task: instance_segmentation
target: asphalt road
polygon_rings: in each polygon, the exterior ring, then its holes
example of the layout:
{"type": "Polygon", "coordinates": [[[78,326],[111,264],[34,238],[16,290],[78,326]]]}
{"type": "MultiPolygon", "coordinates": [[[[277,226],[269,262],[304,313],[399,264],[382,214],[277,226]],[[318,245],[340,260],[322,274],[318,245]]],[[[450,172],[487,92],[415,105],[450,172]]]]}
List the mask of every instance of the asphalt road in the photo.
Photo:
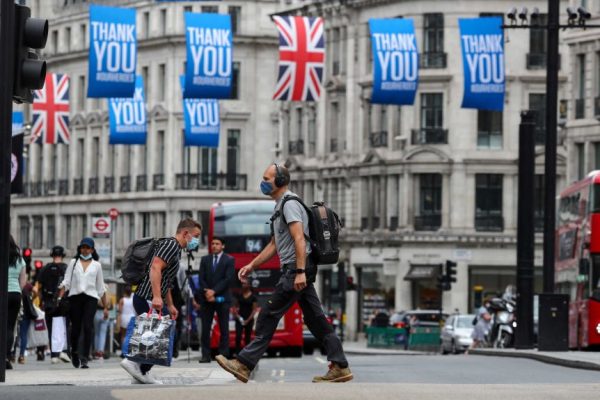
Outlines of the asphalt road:
{"type": "Polygon", "coordinates": [[[261,361],[253,381],[246,385],[239,383],[218,368],[216,363],[199,365],[195,360],[188,364],[184,356],[170,368],[155,368],[155,376],[166,383],[162,386],[131,385],[125,372],[119,368],[117,359],[91,363],[89,370],[76,370],[66,364],[52,366],[47,363],[29,362],[13,371],[7,371],[7,383],[0,386],[0,400],[52,399],[121,400],[185,400],[206,397],[232,400],[309,399],[403,399],[407,398],[430,399],[470,399],[474,398],[497,399],[598,399],[600,391],[600,373],[554,366],[530,360],[498,357],[468,356],[407,356],[349,356],[355,380],[347,384],[311,384],[312,376],[325,372],[328,365],[322,356],[306,356],[300,359],[267,358],[261,361]]]}

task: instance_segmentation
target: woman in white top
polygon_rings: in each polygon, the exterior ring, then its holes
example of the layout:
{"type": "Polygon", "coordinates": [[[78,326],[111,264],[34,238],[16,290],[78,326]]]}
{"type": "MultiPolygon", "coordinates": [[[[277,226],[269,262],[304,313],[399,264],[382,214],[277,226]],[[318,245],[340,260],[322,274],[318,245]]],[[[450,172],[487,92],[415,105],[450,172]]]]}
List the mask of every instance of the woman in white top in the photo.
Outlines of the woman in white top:
{"type": "Polygon", "coordinates": [[[94,248],[94,242],[92,238],[86,237],[81,241],[74,259],[70,262],[60,287],[59,300],[67,290],[70,304],[69,315],[71,326],[71,360],[74,367],[88,368],[88,359],[91,348],[93,324],[97,303],[101,298],[104,309],[104,314],[108,316],[108,300],[105,295],[105,289],[101,265],[98,261],[99,257],[94,248]],[[83,327],[83,353],[79,355],[78,348],[80,334],[83,327]]]}
{"type": "Polygon", "coordinates": [[[118,310],[120,326],[120,334],[121,346],[123,346],[123,342],[125,338],[126,332],[131,318],[136,316],[135,310],[133,306],[133,302],[132,289],[130,285],[125,285],[123,296],[120,300],[118,306],[118,310]]]}

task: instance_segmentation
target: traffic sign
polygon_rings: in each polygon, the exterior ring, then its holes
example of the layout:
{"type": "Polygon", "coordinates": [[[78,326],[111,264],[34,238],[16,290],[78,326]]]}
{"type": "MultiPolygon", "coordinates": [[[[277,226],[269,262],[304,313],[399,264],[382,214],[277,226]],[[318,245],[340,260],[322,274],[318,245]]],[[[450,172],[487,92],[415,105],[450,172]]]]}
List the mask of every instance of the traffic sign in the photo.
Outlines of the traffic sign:
{"type": "Polygon", "coordinates": [[[92,218],[92,236],[96,238],[106,237],[110,237],[111,229],[111,222],[108,218],[104,217],[92,218]]]}
{"type": "Polygon", "coordinates": [[[108,212],[109,215],[111,220],[116,220],[119,215],[119,211],[115,208],[111,208],[108,212]]]}

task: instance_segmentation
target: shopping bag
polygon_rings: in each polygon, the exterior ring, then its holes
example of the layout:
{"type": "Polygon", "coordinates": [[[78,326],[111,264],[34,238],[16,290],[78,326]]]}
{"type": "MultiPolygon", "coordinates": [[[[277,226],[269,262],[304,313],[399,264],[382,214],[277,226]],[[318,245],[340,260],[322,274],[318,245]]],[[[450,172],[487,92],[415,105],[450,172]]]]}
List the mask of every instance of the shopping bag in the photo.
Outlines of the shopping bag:
{"type": "Polygon", "coordinates": [[[45,313],[39,309],[40,308],[35,307],[38,317],[37,319],[33,320],[29,327],[28,334],[28,347],[30,348],[49,345],[48,331],[47,330],[45,318],[45,313]]]}
{"type": "Polygon", "coordinates": [[[60,353],[65,349],[67,340],[66,333],[66,321],[65,317],[52,317],[52,328],[51,347],[51,351],[56,353],[60,353]]]}
{"type": "Polygon", "coordinates": [[[159,314],[149,314],[145,313],[136,317],[132,317],[128,326],[126,335],[123,346],[122,352],[129,360],[145,364],[149,364],[167,366],[171,365],[175,332],[175,322],[168,316],[163,316],[159,314]]]}

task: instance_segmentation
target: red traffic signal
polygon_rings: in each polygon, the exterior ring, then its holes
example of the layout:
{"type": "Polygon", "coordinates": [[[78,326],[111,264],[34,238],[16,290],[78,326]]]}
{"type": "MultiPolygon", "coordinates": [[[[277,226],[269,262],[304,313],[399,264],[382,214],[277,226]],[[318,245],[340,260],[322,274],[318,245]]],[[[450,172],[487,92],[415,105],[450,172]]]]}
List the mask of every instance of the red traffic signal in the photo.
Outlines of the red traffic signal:
{"type": "Polygon", "coordinates": [[[36,269],[37,270],[42,268],[43,266],[43,262],[40,260],[36,260],[34,263],[34,265],[36,269]]]}
{"type": "Polygon", "coordinates": [[[23,257],[27,262],[29,258],[29,262],[30,261],[32,254],[32,249],[30,248],[24,248],[23,251],[23,257]]]}

